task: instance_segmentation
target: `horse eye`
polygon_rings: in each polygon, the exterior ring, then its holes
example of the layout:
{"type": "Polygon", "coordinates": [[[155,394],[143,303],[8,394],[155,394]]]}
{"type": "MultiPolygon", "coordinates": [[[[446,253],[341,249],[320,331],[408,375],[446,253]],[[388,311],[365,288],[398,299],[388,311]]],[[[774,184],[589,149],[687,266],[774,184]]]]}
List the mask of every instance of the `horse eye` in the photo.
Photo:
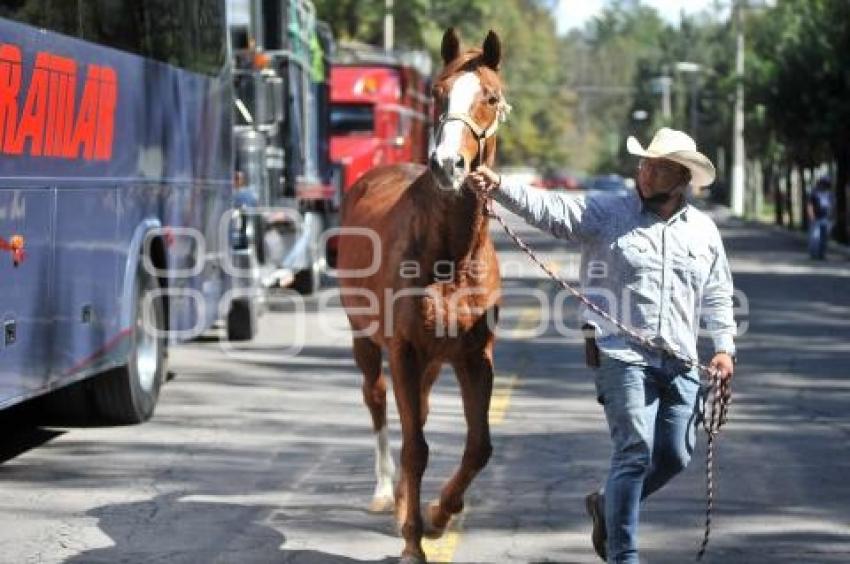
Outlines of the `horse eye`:
{"type": "Polygon", "coordinates": [[[496,96],[490,96],[487,101],[489,105],[495,105],[499,102],[499,98],[496,96]]]}

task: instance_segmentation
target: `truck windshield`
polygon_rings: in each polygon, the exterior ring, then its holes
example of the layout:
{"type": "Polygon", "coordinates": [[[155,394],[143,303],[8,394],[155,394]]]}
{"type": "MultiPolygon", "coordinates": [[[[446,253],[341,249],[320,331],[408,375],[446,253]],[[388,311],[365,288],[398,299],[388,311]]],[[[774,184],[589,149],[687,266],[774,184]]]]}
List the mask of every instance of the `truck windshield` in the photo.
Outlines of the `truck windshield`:
{"type": "Polygon", "coordinates": [[[374,113],[372,104],[333,104],[331,108],[330,117],[330,123],[331,133],[336,135],[343,134],[371,134],[374,130],[374,113]]]}

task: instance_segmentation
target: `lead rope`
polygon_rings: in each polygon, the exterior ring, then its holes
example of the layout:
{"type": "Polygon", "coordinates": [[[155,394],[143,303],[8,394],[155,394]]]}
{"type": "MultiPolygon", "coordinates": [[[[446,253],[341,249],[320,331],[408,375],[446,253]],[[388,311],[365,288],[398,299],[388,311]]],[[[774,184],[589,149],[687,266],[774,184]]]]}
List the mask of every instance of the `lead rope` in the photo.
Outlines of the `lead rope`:
{"type": "Polygon", "coordinates": [[[706,459],[706,508],[703,540],[697,553],[696,560],[700,561],[704,556],[709,540],[712,521],[712,514],[714,494],[714,451],[716,439],[722,427],[726,423],[728,412],[728,407],[731,400],[731,391],[729,381],[719,380],[715,377],[713,384],[714,395],[711,405],[709,418],[703,418],[703,427],[707,434],[706,459]]]}
{"type": "Polygon", "coordinates": [[[709,418],[705,417],[708,400],[704,395],[703,404],[703,427],[707,435],[706,458],[706,504],[704,534],[703,539],[696,556],[696,560],[700,561],[704,555],[708,544],[711,530],[715,483],[714,472],[715,459],[714,454],[716,440],[722,426],[726,423],[729,404],[731,400],[731,389],[728,380],[724,381],[717,372],[693,359],[687,357],[671,347],[652,341],[633,330],[614,318],[553,272],[507,224],[503,218],[493,210],[491,200],[485,196],[484,213],[498,222],[506,233],[521,250],[558,285],[570,293],[597,315],[614,325],[627,336],[645,348],[662,352],[679,360],[690,368],[695,367],[709,378],[709,389],[714,391],[709,411],[709,418]]]}

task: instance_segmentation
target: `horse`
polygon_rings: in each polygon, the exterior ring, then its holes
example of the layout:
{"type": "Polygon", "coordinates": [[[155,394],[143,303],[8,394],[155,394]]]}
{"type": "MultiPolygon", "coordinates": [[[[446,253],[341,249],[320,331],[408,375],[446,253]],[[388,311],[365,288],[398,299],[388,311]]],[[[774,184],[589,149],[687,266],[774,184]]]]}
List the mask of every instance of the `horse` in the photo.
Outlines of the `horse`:
{"type": "Polygon", "coordinates": [[[462,51],[459,35],[450,27],[442,38],[441,51],[444,67],[434,82],[435,144],[427,165],[390,165],[371,170],[353,185],[343,202],[337,264],[341,298],[353,335],[353,358],[364,376],[362,390],[376,437],[375,470],[377,483],[370,507],[371,511],[395,511],[396,520],[405,543],[401,563],[418,564],[426,562],[421,545],[423,534],[436,538],[443,534],[452,516],[463,510],[463,495],[492,454],[488,415],[493,383],[493,344],[501,291],[498,259],[489,234],[484,199],[465,183],[466,176],[480,164],[493,165],[496,148],[495,131],[509,110],[499,75],[501,43],[497,34],[490,30],[481,47],[462,51]],[[420,507],[421,480],[428,461],[428,446],[422,431],[427,419],[429,393],[444,363],[452,365],[458,380],[467,427],[465,446],[460,466],[442,488],[439,498],[428,505],[424,521],[420,507]],[[382,349],[387,351],[393,390],[402,428],[401,473],[394,496],[392,481],[395,470],[387,436],[386,405],[387,382],[382,372],[382,349]]]}

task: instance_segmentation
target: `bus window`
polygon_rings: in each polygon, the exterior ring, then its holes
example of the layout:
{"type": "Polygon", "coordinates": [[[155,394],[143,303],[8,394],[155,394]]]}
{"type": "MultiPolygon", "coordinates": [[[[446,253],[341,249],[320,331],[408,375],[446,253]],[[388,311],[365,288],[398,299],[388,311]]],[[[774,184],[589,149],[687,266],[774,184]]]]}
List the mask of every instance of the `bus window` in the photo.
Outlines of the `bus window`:
{"type": "Polygon", "coordinates": [[[225,36],[224,11],[223,3],[218,0],[185,0],[180,2],[167,1],[151,2],[146,3],[146,22],[149,31],[147,36],[149,56],[155,59],[164,60],[171,54],[177,54],[178,60],[170,63],[197,72],[212,74],[218,74],[225,61],[226,51],[224,40],[225,36]]]}
{"type": "Polygon", "coordinates": [[[374,133],[375,126],[374,119],[374,107],[370,104],[332,104],[330,112],[330,127],[332,135],[347,134],[370,134],[374,133]]]}
{"type": "Polygon", "coordinates": [[[226,55],[225,34],[225,8],[222,0],[184,0],[177,2],[170,0],[62,0],[6,0],[0,7],[0,17],[5,18],[157,60],[192,71],[216,75],[224,64],[226,55]]]}

